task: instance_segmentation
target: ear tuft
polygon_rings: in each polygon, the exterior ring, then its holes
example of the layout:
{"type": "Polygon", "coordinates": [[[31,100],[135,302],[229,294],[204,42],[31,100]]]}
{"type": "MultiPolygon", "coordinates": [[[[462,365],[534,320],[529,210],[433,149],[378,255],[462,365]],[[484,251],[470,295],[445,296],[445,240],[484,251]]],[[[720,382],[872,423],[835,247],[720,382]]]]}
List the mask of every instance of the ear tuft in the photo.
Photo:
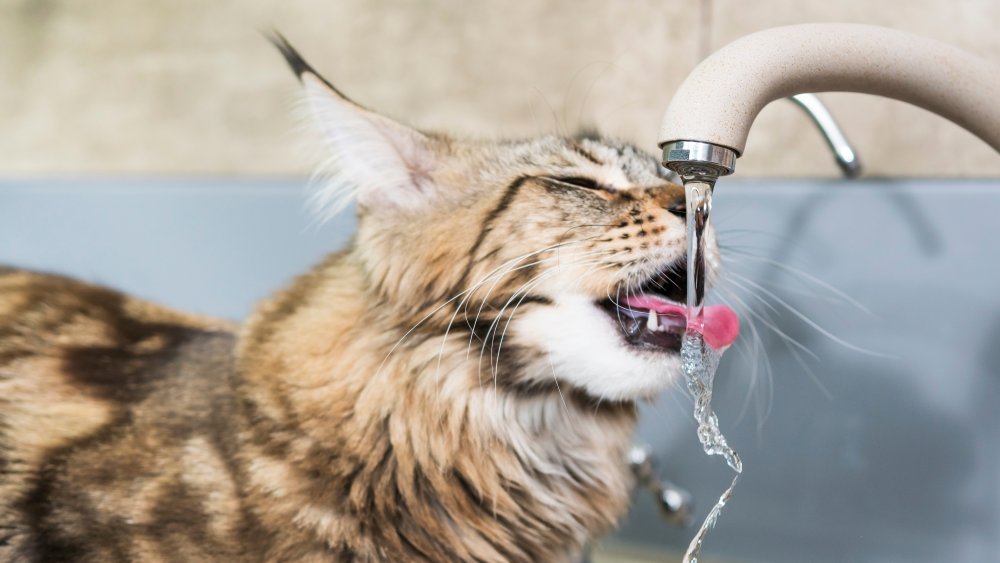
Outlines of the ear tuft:
{"type": "Polygon", "coordinates": [[[272,30],[269,32],[265,33],[265,38],[274,45],[285,59],[291,69],[300,82],[304,82],[307,76],[311,76],[320,81],[327,87],[346,100],[350,100],[346,96],[327,80],[309,64],[281,33],[276,30],[272,30]]]}
{"type": "Polygon", "coordinates": [[[313,68],[308,64],[281,33],[276,30],[265,33],[265,37],[276,47],[283,56],[296,76],[301,79],[301,76],[306,73],[317,74],[313,68]]]}

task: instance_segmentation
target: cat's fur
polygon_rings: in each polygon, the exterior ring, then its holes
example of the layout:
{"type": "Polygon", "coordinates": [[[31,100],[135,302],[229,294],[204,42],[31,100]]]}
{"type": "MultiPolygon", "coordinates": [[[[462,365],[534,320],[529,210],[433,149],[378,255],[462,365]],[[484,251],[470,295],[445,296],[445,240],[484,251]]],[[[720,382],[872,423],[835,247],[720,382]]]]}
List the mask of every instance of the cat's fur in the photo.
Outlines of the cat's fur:
{"type": "Polygon", "coordinates": [[[569,561],[580,556],[588,543],[613,527],[627,507],[631,481],[624,460],[636,416],[635,402],[668,386],[677,377],[677,355],[629,348],[611,319],[593,305],[626,284],[637,284],[684,255],[683,189],[668,181],[654,158],[627,145],[591,137],[495,142],[463,141],[414,131],[350,102],[279,42],[303,82],[313,111],[324,128],[336,170],[324,199],[334,201],[348,189],[357,202],[361,222],[354,241],[261,305],[243,326],[174,312],[107,289],[56,276],[0,268],[0,561],[569,561]]]}

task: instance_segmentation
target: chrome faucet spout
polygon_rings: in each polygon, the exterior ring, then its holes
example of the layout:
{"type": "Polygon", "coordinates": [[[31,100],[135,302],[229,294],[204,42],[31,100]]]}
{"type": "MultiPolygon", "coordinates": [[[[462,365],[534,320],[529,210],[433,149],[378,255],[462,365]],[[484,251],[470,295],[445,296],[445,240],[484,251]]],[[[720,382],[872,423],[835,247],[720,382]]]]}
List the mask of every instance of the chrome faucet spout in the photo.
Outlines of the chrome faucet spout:
{"type": "Polygon", "coordinates": [[[704,182],[713,187],[718,177],[732,174],[735,170],[737,153],[727,147],[696,141],[677,141],[663,145],[663,162],[666,167],[679,175],[685,183],[692,181],[704,182]]]}

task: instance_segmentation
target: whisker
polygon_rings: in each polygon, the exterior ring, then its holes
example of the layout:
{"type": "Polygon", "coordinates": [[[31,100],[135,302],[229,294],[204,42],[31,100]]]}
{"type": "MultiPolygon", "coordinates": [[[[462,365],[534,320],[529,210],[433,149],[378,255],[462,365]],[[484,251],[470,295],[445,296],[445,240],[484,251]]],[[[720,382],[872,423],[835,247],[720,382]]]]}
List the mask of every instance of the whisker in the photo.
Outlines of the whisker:
{"type": "MultiPolygon", "coordinates": [[[[820,380],[812,368],[807,365],[804,359],[800,355],[799,351],[807,354],[816,361],[820,361],[818,356],[805,346],[776,327],[772,321],[765,314],[747,306],[745,302],[736,294],[732,292],[731,297],[741,303],[748,314],[763,323],[777,335],[781,337],[781,341],[796,360],[814,382],[821,391],[828,399],[832,399],[832,395],[827,388],[820,380]]],[[[751,292],[751,296],[759,300],[764,301],[761,297],[751,292]]],[[[731,278],[728,282],[738,286],[731,278]]]]}
{"type": "Polygon", "coordinates": [[[817,323],[774,293],[761,285],[745,277],[745,281],[784,307],[790,312],[818,332],[833,341],[853,351],[875,357],[894,359],[897,357],[890,354],[882,353],[867,349],[849,342],[835,335],[822,327],[817,323]]]}
{"type": "Polygon", "coordinates": [[[521,286],[506,302],[490,325],[483,339],[483,343],[480,353],[480,371],[487,344],[491,346],[490,359],[490,368],[493,373],[494,389],[494,393],[496,396],[498,381],[498,371],[499,363],[494,364],[494,355],[492,347],[495,341],[496,333],[504,313],[508,306],[516,299],[520,292],[529,290],[542,280],[549,276],[554,275],[556,269],[550,269],[539,274],[521,286]]]}
{"type": "Polygon", "coordinates": [[[735,252],[738,256],[768,264],[816,285],[829,292],[845,302],[855,307],[859,310],[871,316],[876,316],[870,309],[838,288],[802,270],[769,258],[745,252],[735,252]]]}
{"type": "Polygon", "coordinates": [[[569,411],[565,398],[561,390],[558,379],[556,375],[555,370],[550,353],[546,352],[546,356],[551,370],[553,381],[555,385],[565,412],[568,413],[569,411]]]}
{"type": "MultiPolygon", "coordinates": [[[[509,260],[466,290],[466,295],[459,303],[451,317],[444,333],[438,355],[435,376],[436,386],[440,389],[440,370],[447,339],[457,315],[464,310],[467,315],[468,301],[475,292],[479,288],[500,269],[507,267],[507,270],[499,274],[490,290],[496,287],[504,276],[515,271],[533,266],[554,259],[550,257],[516,267],[512,267],[520,261],[539,253],[573,244],[582,244],[587,239],[580,241],[572,241],[549,246],[520,256],[509,260]]],[[[470,331],[470,340],[467,348],[471,348],[471,342],[474,336],[474,331],[470,331]]],[[[484,300],[488,298],[489,292],[484,300]]],[[[479,312],[483,311],[481,307],[479,312]]]]}
{"type": "MultiPolygon", "coordinates": [[[[756,325],[756,320],[747,313],[741,316],[746,320],[746,325],[750,333],[750,344],[743,342],[743,346],[736,348],[744,355],[752,367],[751,370],[747,397],[741,407],[737,420],[742,420],[749,406],[751,396],[758,388],[759,366],[763,367],[764,384],[767,393],[765,403],[762,407],[758,401],[758,432],[761,428],[770,411],[770,406],[773,402],[773,371],[770,359],[767,354],[767,349],[756,325]]],[[[732,290],[724,286],[716,288],[718,297],[725,303],[738,310],[745,311],[747,307],[732,290]],[[730,299],[725,298],[728,294],[730,299]]],[[[742,344],[738,340],[736,344],[742,344]]]]}
{"type": "MultiPolygon", "coordinates": [[[[495,340],[499,323],[502,320],[504,312],[514,299],[521,293],[521,298],[514,307],[509,315],[503,330],[500,336],[499,344],[497,345],[495,357],[495,365],[492,358],[491,359],[491,368],[493,368],[494,382],[495,388],[498,375],[500,354],[505,336],[512,320],[518,309],[528,295],[528,292],[550,276],[558,272],[558,266],[543,273],[522,285],[508,300],[498,314],[491,325],[490,329],[493,333],[492,337],[490,341],[491,346],[495,340]]],[[[573,265],[587,265],[589,262],[580,262],[573,265]]],[[[602,263],[601,259],[590,262],[596,264],[602,263]]],[[[491,357],[493,357],[493,353],[491,350],[491,357]]],[[[485,350],[485,342],[483,347],[485,350]]]]}
{"type": "MultiPolygon", "coordinates": [[[[497,279],[487,292],[487,293],[481,302],[474,321],[470,327],[477,325],[483,309],[493,291],[499,283],[500,279],[497,279]]],[[[580,244],[589,240],[590,239],[584,239],[580,241],[572,241],[568,243],[564,243],[550,246],[525,256],[534,255],[547,250],[558,249],[573,244],[580,244]]],[[[474,331],[470,335],[468,346],[470,353],[471,351],[472,341],[474,338],[474,331]]],[[[556,260],[557,264],[560,262],[560,257],[558,251],[557,252],[556,260]]],[[[466,301],[465,306],[465,314],[468,314],[468,304],[466,301]]]]}
{"type": "Polygon", "coordinates": [[[531,256],[562,245],[578,243],[583,241],[568,241],[570,242],[560,243],[543,248],[508,261],[503,264],[484,276],[481,280],[469,288],[464,290],[449,298],[431,311],[417,322],[400,337],[380,363],[372,380],[378,379],[387,361],[409,335],[421,325],[446,306],[465,295],[470,294],[489,278],[497,274],[507,266],[518,261],[531,256]]]}
{"type": "MultiPolygon", "coordinates": [[[[756,318],[775,333],[801,350],[817,361],[819,361],[819,357],[807,347],[801,343],[796,339],[780,329],[764,312],[759,311],[748,305],[738,296],[735,293],[730,296],[735,299],[741,304],[748,314],[756,318]]],[[[763,304],[769,305],[764,299],[755,293],[748,291],[746,287],[742,285],[731,278],[727,282],[737,287],[744,290],[753,298],[763,304]]]]}
{"type": "MultiPolygon", "coordinates": [[[[521,286],[508,301],[501,310],[494,322],[497,323],[502,319],[504,311],[513,299],[520,293],[523,295],[514,307],[508,317],[503,330],[500,336],[500,341],[496,348],[495,367],[491,358],[491,366],[494,372],[494,381],[496,386],[496,380],[498,375],[500,356],[504,339],[508,329],[518,309],[528,295],[528,291],[536,286],[546,278],[541,275],[521,286]],[[530,283],[532,287],[527,287],[530,283]]],[[[592,260],[589,262],[579,262],[572,265],[578,266],[592,264],[582,275],[587,275],[599,265],[608,263],[604,260],[592,260]]],[[[554,274],[559,269],[559,265],[550,271],[554,274]]],[[[495,340],[496,334],[494,330],[491,344],[495,340]]],[[[490,355],[493,356],[492,350],[490,355]]]]}

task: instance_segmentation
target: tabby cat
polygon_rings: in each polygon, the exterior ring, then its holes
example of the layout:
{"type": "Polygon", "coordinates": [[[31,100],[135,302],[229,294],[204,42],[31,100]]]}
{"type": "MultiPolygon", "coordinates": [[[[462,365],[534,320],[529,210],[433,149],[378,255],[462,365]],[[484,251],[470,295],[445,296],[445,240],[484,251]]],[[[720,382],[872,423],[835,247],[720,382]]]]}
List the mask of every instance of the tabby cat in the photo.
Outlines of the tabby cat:
{"type": "Polygon", "coordinates": [[[267,300],[241,325],[173,311],[112,290],[59,276],[0,267],[0,561],[569,561],[581,558],[588,544],[611,529],[627,508],[631,483],[624,459],[636,418],[636,401],[654,396],[677,379],[684,293],[685,197],[654,158],[631,146],[590,135],[482,142],[419,132],[358,106],[316,73],[281,37],[274,40],[298,76],[313,114],[325,134],[333,172],[317,203],[331,214],[349,197],[356,202],[360,223],[353,241],[267,300]]]}

